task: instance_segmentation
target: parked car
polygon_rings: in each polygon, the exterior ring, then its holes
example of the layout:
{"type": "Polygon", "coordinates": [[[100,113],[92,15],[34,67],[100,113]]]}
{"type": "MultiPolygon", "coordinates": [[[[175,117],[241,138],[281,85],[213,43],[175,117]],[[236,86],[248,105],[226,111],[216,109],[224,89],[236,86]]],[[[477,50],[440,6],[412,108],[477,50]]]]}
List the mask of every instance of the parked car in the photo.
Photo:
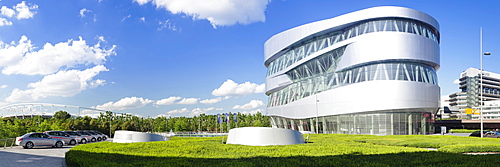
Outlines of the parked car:
{"type": "Polygon", "coordinates": [[[500,132],[494,131],[490,131],[486,133],[485,136],[485,137],[494,138],[500,138],[500,132]]]}
{"type": "Polygon", "coordinates": [[[53,138],[61,139],[62,140],[66,143],[70,145],[76,145],[77,141],[74,137],[70,136],[68,133],[60,131],[47,131],[43,133],[47,134],[53,138]]]}
{"type": "Polygon", "coordinates": [[[16,138],[16,145],[17,145],[21,146],[26,149],[30,149],[34,147],[43,146],[50,146],[59,148],[63,147],[64,143],[64,141],[60,139],[54,138],[46,134],[42,133],[28,133],[24,135],[16,138]]]}
{"type": "MultiPolygon", "coordinates": [[[[481,133],[480,132],[482,131],[475,131],[468,136],[473,137],[481,137],[481,133]]],[[[487,131],[483,131],[483,138],[486,134],[487,133],[489,132],[487,131]]]]}
{"type": "Polygon", "coordinates": [[[96,137],[97,141],[103,141],[107,139],[107,138],[108,137],[100,132],[91,130],[87,130],[89,131],[85,131],[91,134],[96,137]]]}
{"type": "Polygon", "coordinates": [[[86,144],[87,142],[87,141],[86,137],[82,136],[76,132],[74,131],[62,131],[68,134],[76,139],[78,143],[82,144],[86,144]]]}
{"type": "Polygon", "coordinates": [[[85,131],[76,131],[79,135],[84,136],[87,140],[88,141],[93,142],[97,141],[97,138],[89,133],[85,131]]]}

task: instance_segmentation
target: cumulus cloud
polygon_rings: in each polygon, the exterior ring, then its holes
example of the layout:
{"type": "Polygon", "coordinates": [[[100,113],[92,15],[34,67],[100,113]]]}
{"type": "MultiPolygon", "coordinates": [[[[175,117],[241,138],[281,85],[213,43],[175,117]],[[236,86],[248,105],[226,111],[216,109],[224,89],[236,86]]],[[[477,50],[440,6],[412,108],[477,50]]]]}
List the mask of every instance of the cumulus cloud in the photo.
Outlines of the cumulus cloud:
{"type": "Polygon", "coordinates": [[[228,79],[218,88],[212,91],[212,95],[217,96],[239,96],[246,95],[254,93],[263,93],[265,88],[265,84],[261,84],[261,85],[254,83],[247,82],[240,84],[236,83],[232,80],[228,79]]]}
{"type": "Polygon", "coordinates": [[[259,100],[252,100],[248,103],[243,105],[236,105],[231,109],[254,109],[260,107],[264,105],[264,102],[259,100]]]}
{"type": "Polygon", "coordinates": [[[146,22],[146,18],[144,17],[142,17],[141,16],[140,21],[145,22],[146,22]]]}
{"type": "Polygon", "coordinates": [[[131,109],[140,108],[145,106],[150,103],[152,103],[155,101],[151,100],[142,98],[134,97],[127,97],[120,100],[116,102],[109,102],[102,105],[98,105],[96,108],[98,109],[111,111],[116,110],[120,110],[131,109]]]}
{"type": "Polygon", "coordinates": [[[265,11],[270,0],[132,0],[140,5],[143,5],[150,2],[158,8],[162,8],[174,14],[184,14],[191,17],[195,20],[208,20],[215,29],[218,26],[230,26],[238,23],[244,25],[256,22],[265,22],[265,11]]]}
{"type": "Polygon", "coordinates": [[[216,97],[218,98],[209,99],[201,100],[200,103],[205,104],[212,104],[217,103],[223,100],[223,99],[227,99],[228,98],[216,97]]]}
{"type": "Polygon", "coordinates": [[[94,79],[95,76],[104,71],[108,71],[108,69],[102,65],[99,65],[92,68],[81,71],[78,70],[60,71],[54,74],[48,75],[43,77],[43,79],[37,82],[28,84],[29,89],[25,90],[22,90],[15,88],[10,95],[10,96],[5,99],[8,102],[22,102],[33,101],[50,96],[69,97],[73,96],[89,88],[94,88],[105,84],[105,80],[98,79],[94,79]]]}
{"type": "Polygon", "coordinates": [[[196,108],[192,110],[188,110],[187,108],[172,110],[167,112],[167,114],[181,114],[185,115],[186,114],[190,116],[194,116],[205,113],[209,111],[216,110],[216,108],[212,107],[208,108],[196,108]]]}
{"type": "Polygon", "coordinates": [[[71,39],[66,42],[61,42],[54,45],[47,43],[42,48],[35,52],[36,48],[26,36],[22,36],[17,45],[14,41],[9,44],[0,41],[0,67],[4,67],[2,73],[7,75],[14,74],[37,75],[45,75],[54,73],[58,71],[62,68],[67,69],[75,67],[78,65],[102,65],[110,55],[115,55],[115,45],[108,49],[104,49],[100,44],[104,39],[99,36],[99,42],[93,46],[87,45],[86,41],[80,37],[79,40],[73,40],[71,39]]]}
{"type": "Polygon", "coordinates": [[[453,82],[453,84],[457,84],[457,86],[460,82],[460,80],[459,79],[455,79],[453,82]]]}
{"type": "Polygon", "coordinates": [[[159,105],[171,105],[176,103],[174,102],[178,100],[183,98],[179,97],[172,97],[174,96],[167,98],[159,100],[154,104],[159,105]]]}
{"type": "Polygon", "coordinates": [[[30,6],[26,5],[25,1],[22,1],[22,2],[16,5],[15,8],[17,16],[15,17],[18,19],[24,19],[33,18],[34,14],[36,14],[36,12],[31,10],[37,9],[39,7],[36,5],[32,5],[30,6]]]}
{"type": "Polygon", "coordinates": [[[0,89],[3,89],[9,87],[6,85],[0,85],[0,89]]]}
{"type": "Polygon", "coordinates": [[[256,109],[258,110],[246,111],[241,112],[239,113],[246,114],[254,114],[261,113],[265,110],[261,109],[256,109]]]}
{"type": "Polygon", "coordinates": [[[6,6],[2,6],[0,9],[1,15],[8,17],[12,17],[17,13],[12,9],[11,9],[6,6]]]}
{"type": "Polygon", "coordinates": [[[6,6],[2,6],[0,9],[0,26],[12,25],[12,21],[8,20],[14,18],[18,20],[25,19],[33,18],[36,13],[36,11],[35,11],[38,7],[35,3],[35,5],[28,4],[27,5],[25,1],[22,1],[22,2],[11,8],[10,8],[6,6]]]}
{"type": "Polygon", "coordinates": [[[180,101],[176,103],[178,104],[197,104],[199,99],[200,98],[184,98],[180,101]]]}

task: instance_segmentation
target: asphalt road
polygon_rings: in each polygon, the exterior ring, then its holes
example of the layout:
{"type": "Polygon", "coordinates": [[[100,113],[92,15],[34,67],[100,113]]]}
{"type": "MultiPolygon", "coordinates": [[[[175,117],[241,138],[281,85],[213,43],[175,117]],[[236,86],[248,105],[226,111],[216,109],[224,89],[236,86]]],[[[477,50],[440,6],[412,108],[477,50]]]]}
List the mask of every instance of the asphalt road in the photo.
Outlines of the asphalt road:
{"type": "Polygon", "coordinates": [[[25,149],[20,146],[15,146],[11,148],[9,147],[6,148],[0,147],[0,166],[5,167],[61,167],[65,167],[65,153],[74,146],[65,146],[61,148],[43,147],[38,147],[31,149],[25,149]]]}

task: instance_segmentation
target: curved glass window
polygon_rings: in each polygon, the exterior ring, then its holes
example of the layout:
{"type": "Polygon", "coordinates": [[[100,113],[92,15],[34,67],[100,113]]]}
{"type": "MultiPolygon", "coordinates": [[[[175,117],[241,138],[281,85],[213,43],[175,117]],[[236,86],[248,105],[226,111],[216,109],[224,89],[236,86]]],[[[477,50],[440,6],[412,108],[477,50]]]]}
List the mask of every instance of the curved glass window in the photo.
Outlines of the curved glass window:
{"type": "MultiPolygon", "coordinates": [[[[296,100],[344,85],[349,84],[367,81],[384,80],[396,80],[420,82],[428,83],[438,85],[436,71],[431,67],[427,65],[415,63],[397,62],[399,63],[384,63],[372,64],[337,73],[333,72],[315,73],[312,71],[307,71],[308,69],[302,71],[298,70],[292,70],[289,75],[289,76],[293,81],[294,83],[280,90],[269,95],[268,107],[277,106],[287,104],[296,100]],[[303,76],[305,77],[291,77],[290,75],[303,76]]],[[[306,64],[312,62],[317,64],[311,66],[321,66],[321,61],[311,61],[306,64]]]]}
{"type": "Polygon", "coordinates": [[[288,67],[294,63],[312,54],[337,43],[366,33],[390,31],[410,33],[420,35],[428,38],[438,43],[439,43],[439,36],[437,31],[429,25],[418,21],[406,19],[388,18],[390,19],[372,20],[360,23],[349,27],[343,30],[333,32],[316,37],[315,38],[301,43],[293,47],[278,58],[270,63],[268,66],[267,76],[271,75],[288,67]]]}

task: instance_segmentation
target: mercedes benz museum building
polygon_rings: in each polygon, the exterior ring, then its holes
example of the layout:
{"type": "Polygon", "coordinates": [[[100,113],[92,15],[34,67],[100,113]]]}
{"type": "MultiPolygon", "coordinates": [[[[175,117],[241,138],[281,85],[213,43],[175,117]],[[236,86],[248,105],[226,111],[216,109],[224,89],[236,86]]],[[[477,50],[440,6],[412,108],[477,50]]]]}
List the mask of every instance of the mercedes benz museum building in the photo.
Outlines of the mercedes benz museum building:
{"type": "Polygon", "coordinates": [[[413,9],[402,7],[385,6],[370,8],[350,13],[333,18],[314,22],[296,27],[277,34],[266,41],[264,47],[265,66],[267,67],[266,86],[266,93],[269,97],[267,111],[273,127],[320,133],[328,133],[394,135],[428,134],[433,132],[434,112],[439,108],[440,89],[436,72],[440,66],[440,38],[438,22],[428,14],[413,9]]]}

